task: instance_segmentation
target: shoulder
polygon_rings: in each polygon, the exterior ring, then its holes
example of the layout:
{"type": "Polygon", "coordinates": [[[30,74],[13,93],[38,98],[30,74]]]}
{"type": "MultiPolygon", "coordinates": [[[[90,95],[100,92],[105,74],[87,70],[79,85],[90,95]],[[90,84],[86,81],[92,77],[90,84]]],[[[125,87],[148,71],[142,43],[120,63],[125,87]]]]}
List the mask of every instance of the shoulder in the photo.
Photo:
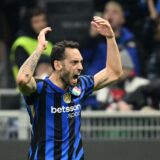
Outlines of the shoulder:
{"type": "Polygon", "coordinates": [[[26,48],[27,45],[31,46],[29,45],[32,44],[32,40],[34,40],[30,37],[26,36],[21,36],[17,38],[12,45],[11,50],[13,53],[15,51],[17,47],[22,46],[24,48],[26,48]]]}
{"type": "Polygon", "coordinates": [[[26,36],[21,36],[17,37],[17,38],[14,43],[22,43],[22,44],[29,40],[32,40],[33,38],[26,36]]]}
{"type": "Polygon", "coordinates": [[[93,76],[89,75],[82,75],[79,77],[79,81],[82,87],[86,87],[92,85],[94,85],[94,80],[93,76]]]}
{"type": "Polygon", "coordinates": [[[47,84],[45,80],[43,79],[34,79],[36,80],[37,88],[37,92],[38,94],[41,93],[42,89],[46,86],[47,88],[47,84]]]}
{"type": "Polygon", "coordinates": [[[42,79],[35,79],[37,87],[37,89],[35,90],[36,91],[28,95],[24,95],[24,97],[28,105],[29,104],[30,105],[31,104],[39,97],[42,92],[44,92],[45,89],[46,91],[47,86],[46,82],[42,79]]]}
{"type": "Polygon", "coordinates": [[[91,75],[81,75],[80,77],[79,75],[79,80],[82,81],[92,80],[93,78],[93,76],[91,75]]]}

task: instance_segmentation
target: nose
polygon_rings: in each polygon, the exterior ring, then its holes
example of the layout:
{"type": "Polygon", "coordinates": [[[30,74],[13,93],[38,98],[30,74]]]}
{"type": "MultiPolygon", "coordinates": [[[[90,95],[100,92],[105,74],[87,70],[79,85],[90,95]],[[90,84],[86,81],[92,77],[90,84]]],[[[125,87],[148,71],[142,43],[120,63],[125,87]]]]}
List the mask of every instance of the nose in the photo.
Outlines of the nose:
{"type": "Polygon", "coordinates": [[[82,71],[83,70],[83,66],[82,63],[79,63],[78,68],[78,70],[82,71]]]}

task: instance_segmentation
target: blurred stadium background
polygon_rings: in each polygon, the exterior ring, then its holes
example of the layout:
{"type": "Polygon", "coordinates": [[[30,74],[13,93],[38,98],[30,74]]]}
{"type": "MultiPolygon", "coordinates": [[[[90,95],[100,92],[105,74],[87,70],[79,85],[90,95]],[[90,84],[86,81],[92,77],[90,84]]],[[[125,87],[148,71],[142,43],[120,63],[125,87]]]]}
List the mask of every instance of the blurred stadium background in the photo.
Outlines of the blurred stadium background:
{"type": "MultiPolygon", "coordinates": [[[[0,23],[1,27],[0,32],[0,160],[20,160],[27,159],[27,155],[30,138],[30,124],[28,115],[24,103],[20,94],[16,88],[12,72],[12,66],[9,59],[11,47],[21,26],[21,22],[25,12],[35,6],[39,6],[46,10],[49,24],[54,29],[54,33],[49,37],[54,44],[55,42],[63,39],[76,40],[84,47],[89,30],[92,17],[96,13],[101,14],[108,0],[23,0],[2,0],[0,7],[0,23]]],[[[156,90],[153,92],[149,92],[145,90],[136,94],[131,95],[129,100],[125,97],[123,100],[122,95],[122,88],[116,86],[118,88],[118,92],[114,92],[115,86],[112,89],[112,99],[107,89],[101,93],[97,94],[96,101],[92,100],[86,103],[82,115],[82,125],[81,129],[84,142],[86,160],[160,160],[160,154],[159,150],[160,146],[160,114],[159,109],[160,105],[159,97],[160,83],[157,83],[156,90]],[[134,100],[133,107],[125,109],[123,108],[117,108],[119,99],[130,103],[134,100]],[[144,97],[142,96],[142,92],[145,92],[144,97]],[[144,99],[145,103],[141,101],[144,99]],[[96,104],[96,107],[92,104],[96,104]]],[[[154,52],[154,37],[150,38],[144,31],[151,34],[155,32],[154,28],[151,33],[146,28],[152,29],[152,27],[158,23],[156,18],[159,16],[159,11],[158,0],[117,0],[122,6],[126,15],[125,26],[127,27],[134,33],[139,53],[140,67],[141,72],[133,75],[140,78],[138,82],[143,79],[145,85],[151,82],[153,82],[148,88],[154,85],[154,79],[149,79],[154,70],[151,70],[148,74],[147,65],[149,61],[153,62],[152,52],[154,52]],[[149,9],[149,5],[150,1],[154,2],[155,8],[157,12],[154,14],[150,13],[155,9],[149,9]],[[148,38],[149,42],[144,41],[148,38]],[[156,23],[151,22],[156,21],[156,23]]],[[[157,75],[160,75],[159,63],[155,65],[158,71],[157,75]]],[[[135,91],[138,88],[136,84],[134,88],[130,89],[135,91]]],[[[155,79],[159,81],[160,76],[155,79]]],[[[129,43],[129,45],[133,45],[133,43],[129,43]]]]}

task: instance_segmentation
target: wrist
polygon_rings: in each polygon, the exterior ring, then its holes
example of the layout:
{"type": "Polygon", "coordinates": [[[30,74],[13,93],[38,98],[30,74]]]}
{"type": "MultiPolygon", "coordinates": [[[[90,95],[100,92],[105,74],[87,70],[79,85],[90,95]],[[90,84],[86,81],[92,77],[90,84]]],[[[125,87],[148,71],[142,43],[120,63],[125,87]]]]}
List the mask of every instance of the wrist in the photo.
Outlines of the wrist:
{"type": "Polygon", "coordinates": [[[114,34],[113,36],[105,36],[106,40],[110,40],[115,39],[115,38],[114,34]]]}
{"type": "Polygon", "coordinates": [[[44,48],[40,46],[38,46],[37,45],[36,52],[41,53],[43,52],[44,48]]]}
{"type": "Polygon", "coordinates": [[[107,35],[105,36],[107,40],[110,39],[114,39],[115,38],[115,34],[112,30],[112,33],[109,35],[107,35]]]}

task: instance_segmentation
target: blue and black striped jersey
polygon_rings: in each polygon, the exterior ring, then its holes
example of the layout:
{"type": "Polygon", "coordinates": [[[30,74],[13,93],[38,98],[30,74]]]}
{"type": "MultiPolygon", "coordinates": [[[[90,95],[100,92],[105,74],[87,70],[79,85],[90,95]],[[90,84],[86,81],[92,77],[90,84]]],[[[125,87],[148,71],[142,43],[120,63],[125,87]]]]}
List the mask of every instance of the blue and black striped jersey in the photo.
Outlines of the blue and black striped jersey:
{"type": "Polygon", "coordinates": [[[25,100],[27,104],[27,108],[30,118],[32,124],[31,141],[31,145],[29,151],[28,160],[80,160],[84,159],[84,151],[82,145],[81,135],[80,131],[81,119],[81,103],[92,93],[94,85],[93,77],[89,76],[80,76],[76,87],[71,87],[65,91],[58,87],[47,78],[47,77],[43,80],[37,81],[37,91],[29,96],[25,96],[25,100]]]}

